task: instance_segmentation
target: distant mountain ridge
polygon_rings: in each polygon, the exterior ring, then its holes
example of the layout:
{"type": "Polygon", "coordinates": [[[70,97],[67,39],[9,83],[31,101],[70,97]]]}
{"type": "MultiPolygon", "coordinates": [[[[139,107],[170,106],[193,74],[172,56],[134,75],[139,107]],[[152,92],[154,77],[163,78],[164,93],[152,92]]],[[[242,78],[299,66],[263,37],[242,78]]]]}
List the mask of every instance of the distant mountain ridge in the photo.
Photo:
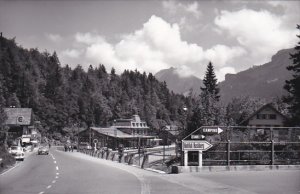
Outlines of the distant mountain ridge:
{"type": "Polygon", "coordinates": [[[290,54],[295,50],[293,49],[285,49],[279,51],[272,57],[270,62],[260,66],[255,66],[247,70],[240,72],[236,74],[227,74],[224,81],[219,84],[221,90],[220,93],[224,102],[230,101],[233,97],[244,96],[263,98],[267,100],[278,97],[282,97],[286,92],[283,87],[285,83],[285,80],[289,80],[291,77],[291,73],[285,68],[289,65],[293,63],[290,58],[290,54]]]}
{"type": "MultiPolygon", "coordinates": [[[[291,73],[285,68],[289,65],[293,63],[290,58],[290,53],[294,53],[294,49],[286,49],[278,51],[272,58],[270,62],[259,66],[255,66],[244,71],[240,72],[236,74],[228,74],[225,76],[225,80],[219,83],[220,91],[221,98],[224,103],[229,102],[232,98],[246,96],[259,98],[263,98],[267,100],[271,100],[273,98],[280,97],[286,93],[283,87],[285,83],[285,80],[289,80],[291,77],[291,73]]],[[[169,89],[176,93],[187,94],[191,87],[195,93],[200,94],[200,88],[202,85],[202,80],[194,76],[186,77],[180,77],[177,72],[175,68],[168,69],[162,70],[155,75],[159,81],[166,81],[169,89]]]]}
{"type": "Polygon", "coordinates": [[[162,70],[155,74],[155,76],[158,80],[162,82],[165,81],[167,84],[169,89],[173,91],[175,93],[183,94],[187,95],[191,88],[193,89],[193,92],[198,93],[200,93],[200,86],[202,86],[202,80],[198,78],[195,76],[190,76],[184,77],[179,75],[176,68],[170,67],[172,68],[162,70]]]}

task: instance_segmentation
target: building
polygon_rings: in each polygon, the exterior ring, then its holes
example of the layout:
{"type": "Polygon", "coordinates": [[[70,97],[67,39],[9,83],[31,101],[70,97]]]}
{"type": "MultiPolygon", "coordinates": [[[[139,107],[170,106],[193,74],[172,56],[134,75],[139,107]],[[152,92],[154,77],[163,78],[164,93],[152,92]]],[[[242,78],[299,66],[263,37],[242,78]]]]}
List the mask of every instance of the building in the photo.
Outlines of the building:
{"type": "Polygon", "coordinates": [[[9,139],[16,140],[14,139],[20,138],[22,141],[22,143],[30,143],[32,142],[34,136],[34,141],[39,135],[39,133],[34,126],[32,109],[30,108],[4,108],[4,112],[6,113],[7,117],[7,118],[4,124],[8,129],[8,135],[9,139]]]}
{"type": "Polygon", "coordinates": [[[133,135],[148,135],[150,132],[150,128],[148,127],[146,122],[141,120],[139,116],[140,115],[133,115],[131,119],[118,119],[114,120],[113,125],[113,127],[125,133],[133,135]]]}
{"type": "Polygon", "coordinates": [[[275,108],[270,104],[266,104],[252,114],[246,119],[239,124],[243,125],[248,126],[254,129],[250,132],[250,137],[254,138],[265,137],[263,136],[270,137],[266,139],[269,140],[273,139],[276,142],[287,141],[290,139],[296,138],[292,136],[294,136],[300,132],[295,132],[299,130],[288,127],[285,127],[285,122],[287,118],[275,108]]]}
{"type": "Polygon", "coordinates": [[[253,127],[283,127],[286,119],[287,118],[270,104],[267,104],[263,106],[239,124],[253,127]]]}
{"type": "Polygon", "coordinates": [[[179,129],[179,127],[175,125],[167,125],[163,127],[162,127],[159,133],[159,138],[161,138],[162,142],[160,142],[164,145],[169,145],[173,142],[177,142],[178,140],[178,138],[181,132],[179,129]]]}
{"type": "Polygon", "coordinates": [[[113,125],[107,128],[97,127],[91,127],[83,131],[78,134],[78,146],[82,148],[87,146],[98,147],[107,147],[113,149],[117,149],[121,144],[125,147],[129,147],[134,148],[151,146],[151,139],[154,139],[155,137],[150,135],[150,129],[147,125],[145,121],[142,121],[138,115],[133,115],[132,119],[118,119],[114,120],[113,125]]]}
{"type": "Polygon", "coordinates": [[[30,134],[31,132],[30,126],[33,124],[32,115],[32,109],[30,108],[4,108],[4,111],[7,116],[7,118],[4,124],[4,125],[8,127],[9,136],[10,136],[14,138],[21,137],[19,136],[30,134]]]}

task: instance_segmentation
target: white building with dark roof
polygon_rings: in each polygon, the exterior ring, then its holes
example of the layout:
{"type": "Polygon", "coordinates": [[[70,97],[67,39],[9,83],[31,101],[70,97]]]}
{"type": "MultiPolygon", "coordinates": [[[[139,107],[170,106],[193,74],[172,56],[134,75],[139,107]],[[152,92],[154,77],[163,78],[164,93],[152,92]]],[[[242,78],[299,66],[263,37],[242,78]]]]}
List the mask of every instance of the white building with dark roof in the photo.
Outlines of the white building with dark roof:
{"type": "Polygon", "coordinates": [[[250,116],[240,123],[241,125],[245,125],[253,127],[283,127],[286,119],[286,117],[270,104],[267,104],[263,106],[262,107],[252,114],[250,116]]]}
{"type": "Polygon", "coordinates": [[[91,127],[83,131],[78,134],[79,142],[79,148],[81,145],[83,146],[88,144],[94,147],[95,141],[98,147],[106,147],[110,148],[115,149],[121,144],[125,147],[133,147],[146,146],[150,146],[150,140],[156,138],[153,136],[151,136],[149,130],[151,129],[147,125],[145,121],[142,121],[138,115],[133,115],[132,119],[116,119],[111,127],[106,128],[100,127],[91,127]]]}

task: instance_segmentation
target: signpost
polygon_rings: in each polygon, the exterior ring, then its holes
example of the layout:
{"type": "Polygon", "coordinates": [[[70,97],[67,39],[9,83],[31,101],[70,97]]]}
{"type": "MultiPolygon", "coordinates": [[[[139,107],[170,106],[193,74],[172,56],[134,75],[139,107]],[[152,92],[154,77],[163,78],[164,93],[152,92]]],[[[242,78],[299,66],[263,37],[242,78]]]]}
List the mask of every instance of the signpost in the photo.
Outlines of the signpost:
{"type": "Polygon", "coordinates": [[[188,151],[198,151],[199,153],[199,167],[202,167],[202,152],[207,150],[211,148],[213,145],[206,141],[202,140],[182,140],[182,149],[184,152],[184,166],[187,166],[188,164],[188,151]]]}
{"type": "Polygon", "coordinates": [[[203,127],[202,130],[203,133],[215,134],[219,134],[224,131],[220,128],[218,127],[203,127]]]}
{"type": "Polygon", "coordinates": [[[183,140],[182,143],[182,150],[185,151],[185,150],[188,151],[205,151],[211,148],[213,145],[206,141],[202,140],[183,140]]]}
{"type": "Polygon", "coordinates": [[[191,139],[199,139],[200,140],[205,138],[205,136],[203,135],[191,135],[191,139]]]}
{"type": "Polygon", "coordinates": [[[188,166],[188,152],[191,151],[198,151],[199,153],[199,167],[202,167],[202,152],[207,150],[211,148],[213,145],[206,141],[204,139],[206,135],[214,135],[222,133],[223,131],[224,130],[217,126],[204,126],[199,128],[189,135],[185,137],[182,141],[182,151],[184,151],[184,166],[188,166]]]}

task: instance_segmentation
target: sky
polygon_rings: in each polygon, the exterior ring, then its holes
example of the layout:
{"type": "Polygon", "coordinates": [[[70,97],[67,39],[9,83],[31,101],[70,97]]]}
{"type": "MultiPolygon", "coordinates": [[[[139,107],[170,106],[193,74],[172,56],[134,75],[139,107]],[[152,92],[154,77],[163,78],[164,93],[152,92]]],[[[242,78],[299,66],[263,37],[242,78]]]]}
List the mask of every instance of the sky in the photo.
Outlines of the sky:
{"type": "Polygon", "coordinates": [[[0,30],[5,38],[16,38],[17,43],[24,48],[37,48],[41,51],[56,52],[60,60],[62,66],[67,64],[74,69],[79,63],[85,70],[91,65],[96,67],[100,64],[104,64],[109,72],[113,66],[119,74],[126,69],[135,70],[154,74],[163,69],[175,67],[179,75],[183,77],[193,75],[203,79],[208,62],[212,61],[218,81],[223,81],[226,73],[236,73],[270,61],[272,56],[280,50],[294,47],[298,43],[296,25],[300,23],[300,1],[269,1],[265,0],[257,1],[236,0],[210,1],[200,1],[184,0],[180,1],[166,0],[84,0],[29,0],[18,1],[12,0],[0,0],[0,30]]]}

